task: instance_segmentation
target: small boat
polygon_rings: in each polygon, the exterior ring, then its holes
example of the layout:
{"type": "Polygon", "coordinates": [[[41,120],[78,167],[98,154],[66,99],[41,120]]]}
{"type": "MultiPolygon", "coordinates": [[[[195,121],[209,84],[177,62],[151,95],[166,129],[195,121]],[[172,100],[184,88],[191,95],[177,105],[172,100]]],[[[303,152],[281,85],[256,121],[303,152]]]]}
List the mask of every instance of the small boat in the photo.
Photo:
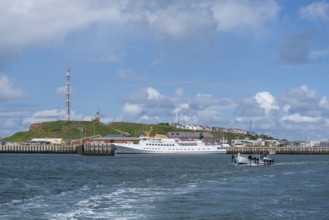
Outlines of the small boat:
{"type": "Polygon", "coordinates": [[[265,154],[263,154],[249,155],[248,157],[244,156],[240,156],[242,155],[239,153],[236,155],[232,155],[232,163],[236,166],[256,166],[269,165],[273,165],[274,163],[274,159],[271,158],[265,154]]]}

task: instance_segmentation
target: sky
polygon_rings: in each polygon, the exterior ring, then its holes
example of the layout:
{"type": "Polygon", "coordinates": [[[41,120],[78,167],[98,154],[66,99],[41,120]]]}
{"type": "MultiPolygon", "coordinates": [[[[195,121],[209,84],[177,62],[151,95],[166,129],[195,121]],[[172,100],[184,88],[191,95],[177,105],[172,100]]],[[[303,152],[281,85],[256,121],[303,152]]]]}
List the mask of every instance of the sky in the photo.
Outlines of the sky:
{"type": "Polygon", "coordinates": [[[71,73],[70,120],[91,120],[99,111],[101,122],[108,123],[119,121],[143,123],[169,123],[194,124],[228,128],[236,128],[268,135],[278,139],[299,140],[315,140],[329,137],[329,1],[281,0],[137,0],[0,0],[0,137],[8,137],[19,131],[27,131],[31,123],[61,120],[66,120],[66,71],[69,66],[71,73]]]}

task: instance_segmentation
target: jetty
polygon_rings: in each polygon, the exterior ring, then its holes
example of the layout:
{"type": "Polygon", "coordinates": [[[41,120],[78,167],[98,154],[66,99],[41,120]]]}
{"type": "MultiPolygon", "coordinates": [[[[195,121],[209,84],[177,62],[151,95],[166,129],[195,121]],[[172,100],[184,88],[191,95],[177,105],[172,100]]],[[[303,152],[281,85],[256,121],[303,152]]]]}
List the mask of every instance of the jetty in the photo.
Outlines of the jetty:
{"type": "Polygon", "coordinates": [[[71,145],[64,145],[66,146],[60,145],[0,145],[0,154],[8,153],[11,154],[67,154],[77,154],[87,156],[114,156],[115,154],[115,147],[112,145],[79,145],[75,146],[71,145]]]}
{"type": "Polygon", "coordinates": [[[256,154],[260,153],[273,154],[329,154],[329,147],[230,147],[225,149],[227,149],[227,154],[235,154],[239,153],[244,154],[256,154]]]}

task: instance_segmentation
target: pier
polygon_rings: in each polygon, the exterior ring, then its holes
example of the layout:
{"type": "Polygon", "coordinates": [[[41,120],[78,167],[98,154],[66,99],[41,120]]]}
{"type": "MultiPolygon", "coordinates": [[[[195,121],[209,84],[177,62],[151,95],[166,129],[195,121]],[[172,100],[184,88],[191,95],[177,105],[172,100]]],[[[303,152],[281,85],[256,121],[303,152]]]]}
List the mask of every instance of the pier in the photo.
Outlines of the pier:
{"type": "Polygon", "coordinates": [[[2,153],[23,154],[76,154],[88,156],[114,156],[115,153],[114,146],[110,145],[85,145],[73,146],[69,145],[65,146],[59,145],[0,145],[0,154],[2,153]]]}
{"type": "Polygon", "coordinates": [[[231,148],[227,148],[227,154],[235,154],[239,153],[244,154],[255,154],[259,153],[274,154],[329,154],[329,147],[229,147],[231,148]]]}

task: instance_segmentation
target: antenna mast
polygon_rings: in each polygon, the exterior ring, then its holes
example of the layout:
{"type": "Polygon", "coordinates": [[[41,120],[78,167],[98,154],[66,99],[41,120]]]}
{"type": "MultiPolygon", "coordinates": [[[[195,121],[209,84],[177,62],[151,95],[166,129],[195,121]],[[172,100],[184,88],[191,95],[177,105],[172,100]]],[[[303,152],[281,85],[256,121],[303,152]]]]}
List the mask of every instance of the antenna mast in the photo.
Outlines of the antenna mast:
{"type": "Polygon", "coordinates": [[[67,68],[66,77],[66,111],[67,121],[70,121],[70,68],[67,68]]]}

